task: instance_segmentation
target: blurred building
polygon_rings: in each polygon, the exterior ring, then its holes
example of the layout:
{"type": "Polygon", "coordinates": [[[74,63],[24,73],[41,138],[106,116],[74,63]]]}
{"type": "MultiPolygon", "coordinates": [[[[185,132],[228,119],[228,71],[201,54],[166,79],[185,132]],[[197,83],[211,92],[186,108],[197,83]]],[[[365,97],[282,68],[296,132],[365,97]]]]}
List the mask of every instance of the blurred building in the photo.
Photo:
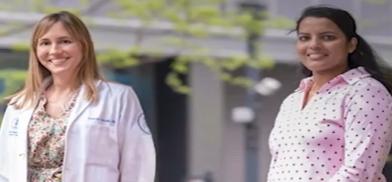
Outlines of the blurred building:
{"type": "MultiPolygon", "coordinates": [[[[154,61],[132,69],[105,69],[108,78],[133,86],[140,97],[156,141],[158,153],[158,181],[163,182],[203,181],[216,182],[253,182],[265,182],[270,158],[268,146],[268,135],[273,125],[274,119],[281,101],[291,92],[295,89],[301,76],[298,70],[298,63],[294,48],[295,36],[290,30],[268,29],[259,41],[263,42],[261,49],[276,61],[276,66],[270,70],[263,71],[260,75],[276,78],[283,83],[282,88],[270,96],[255,95],[253,99],[256,103],[255,118],[252,122],[257,126],[256,138],[250,145],[248,140],[249,134],[245,124],[233,122],[232,117],[232,108],[244,105],[246,91],[229,85],[221,81],[214,72],[199,64],[193,64],[190,74],[186,78],[192,89],[192,94],[188,96],[181,95],[173,92],[165,83],[164,76],[170,70],[170,61],[174,57],[178,47],[167,46],[162,40],[172,36],[178,36],[166,22],[157,22],[148,31],[142,47],[164,50],[167,55],[158,61],[154,61]],[[257,152],[253,159],[248,157],[249,149],[257,152]],[[248,170],[254,165],[257,170],[248,170]]],[[[273,17],[281,16],[295,21],[304,7],[319,4],[331,4],[349,10],[355,17],[359,24],[359,33],[367,39],[384,59],[392,63],[392,0],[295,0],[226,0],[222,8],[234,10],[239,9],[239,4],[246,2],[264,4],[268,13],[273,17]]],[[[96,46],[97,51],[109,49],[128,49],[136,40],[135,34],[140,25],[140,21],[132,19],[126,20],[118,20],[105,14],[116,9],[111,1],[97,0],[91,0],[89,5],[83,5],[77,0],[48,0],[47,3],[67,8],[82,7],[83,16],[88,23],[96,46]]],[[[20,0],[16,1],[0,0],[4,7],[0,9],[0,25],[5,26],[18,24],[9,30],[4,30],[0,36],[0,65],[4,68],[26,68],[27,54],[14,51],[14,46],[29,42],[32,26],[43,14],[36,13],[27,7],[34,6],[33,0],[20,0]]],[[[211,37],[203,40],[194,40],[194,43],[205,47],[211,50],[214,56],[228,56],[248,53],[246,47],[247,43],[234,36],[223,36],[218,33],[211,37]]]]}

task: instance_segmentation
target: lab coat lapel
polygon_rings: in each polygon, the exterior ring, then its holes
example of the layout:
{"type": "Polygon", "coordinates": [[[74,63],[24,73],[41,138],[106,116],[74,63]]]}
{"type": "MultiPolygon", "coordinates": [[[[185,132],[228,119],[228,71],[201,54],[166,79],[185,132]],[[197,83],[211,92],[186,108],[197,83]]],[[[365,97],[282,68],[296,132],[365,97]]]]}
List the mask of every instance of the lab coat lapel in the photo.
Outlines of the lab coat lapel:
{"type": "Polygon", "coordinates": [[[25,181],[27,178],[27,150],[28,138],[27,134],[28,130],[28,126],[31,119],[34,108],[30,108],[18,113],[20,115],[13,121],[14,127],[17,127],[17,133],[18,141],[21,141],[16,143],[16,151],[12,152],[16,152],[18,157],[17,160],[12,161],[16,167],[16,169],[21,169],[18,171],[11,171],[11,175],[15,181],[25,181]]]}
{"type": "Polygon", "coordinates": [[[23,153],[27,153],[27,138],[28,126],[32,116],[34,109],[35,108],[29,108],[20,113],[20,114],[14,122],[14,123],[18,129],[19,133],[18,136],[22,137],[20,138],[22,142],[20,143],[22,144],[20,147],[18,152],[23,153]]]}
{"type": "MultiPolygon", "coordinates": [[[[74,108],[73,108],[71,113],[70,114],[68,121],[68,126],[72,125],[72,124],[80,115],[91,103],[92,101],[87,100],[86,96],[85,98],[86,89],[86,85],[82,85],[81,88],[81,89],[77,97],[74,108]]],[[[101,81],[97,81],[96,85],[97,89],[101,81]]]]}
{"type": "Polygon", "coordinates": [[[27,128],[29,123],[31,119],[34,108],[29,108],[20,113],[20,114],[17,120],[18,123],[16,124],[20,126],[19,130],[21,133],[20,135],[24,137],[24,138],[28,138],[23,136],[27,136],[27,128]]]}
{"type": "Polygon", "coordinates": [[[85,85],[83,85],[76,99],[74,108],[72,110],[68,119],[68,125],[70,126],[77,118],[87,107],[90,103],[92,101],[87,100],[85,96],[85,94],[86,90],[85,85]]]}

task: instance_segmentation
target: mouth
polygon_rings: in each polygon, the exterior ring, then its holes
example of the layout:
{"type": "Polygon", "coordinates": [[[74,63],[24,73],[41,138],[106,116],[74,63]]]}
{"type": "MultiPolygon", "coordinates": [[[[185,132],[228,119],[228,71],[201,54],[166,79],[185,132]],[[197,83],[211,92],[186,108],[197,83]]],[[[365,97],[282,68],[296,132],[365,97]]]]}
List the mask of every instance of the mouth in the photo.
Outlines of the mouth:
{"type": "Polygon", "coordinates": [[[64,58],[59,58],[49,59],[49,62],[56,65],[62,64],[66,62],[68,62],[66,61],[70,58],[68,57],[64,58]]]}
{"type": "Polygon", "coordinates": [[[309,59],[314,60],[319,60],[325,57],[327,57],[327,54],[319,53],[310,53],[306,55],[309,59]]]}

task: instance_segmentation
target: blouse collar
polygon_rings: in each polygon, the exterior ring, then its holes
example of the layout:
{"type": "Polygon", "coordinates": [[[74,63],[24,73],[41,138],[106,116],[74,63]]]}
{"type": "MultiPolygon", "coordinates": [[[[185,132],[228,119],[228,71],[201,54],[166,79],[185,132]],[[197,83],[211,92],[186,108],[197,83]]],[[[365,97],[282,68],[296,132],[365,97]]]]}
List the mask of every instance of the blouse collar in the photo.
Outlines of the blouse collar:
{"type": "MultiPolygon", "coordinates": [[[[368,77],[371,75],[362,67],[356,67],[358,68],[354,68],[347,71],[346,72],[336,76],[335,78],[334,78],[327,82],[331,86],[333,86],[343,81],[351,85],[355,84],[356,82],[366,77],[368,77]]],[[[296,91],[303,91],[305,90],[312,85],[313,81],[313,77],[308,77],[303,79],[302,79],[300,83],[298,89],[297,87],[296,91]]]]}

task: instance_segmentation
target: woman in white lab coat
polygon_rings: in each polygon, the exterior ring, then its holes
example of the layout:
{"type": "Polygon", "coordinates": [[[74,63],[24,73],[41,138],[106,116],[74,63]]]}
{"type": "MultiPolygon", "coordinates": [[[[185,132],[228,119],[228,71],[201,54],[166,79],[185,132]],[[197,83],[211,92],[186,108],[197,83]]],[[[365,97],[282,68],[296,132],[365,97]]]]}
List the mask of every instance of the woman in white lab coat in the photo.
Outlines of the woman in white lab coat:
{"type": "Polygon", "coordinates": [[[5,113],[0,132],[0,181],[17,182],[40,182],[45,181],[62,182],[153,182],[155,174],[155,151],[151,135],[145,121],[143,112],[137,97],[131,87],[114,83],[103,81],[98,71],[93,44],[89,33],[83,22],[77,16],[65,11],[61,11],[46,16],[37,23],[32,36],[28,73],[24,89],[12,96],[5,113]]]}

